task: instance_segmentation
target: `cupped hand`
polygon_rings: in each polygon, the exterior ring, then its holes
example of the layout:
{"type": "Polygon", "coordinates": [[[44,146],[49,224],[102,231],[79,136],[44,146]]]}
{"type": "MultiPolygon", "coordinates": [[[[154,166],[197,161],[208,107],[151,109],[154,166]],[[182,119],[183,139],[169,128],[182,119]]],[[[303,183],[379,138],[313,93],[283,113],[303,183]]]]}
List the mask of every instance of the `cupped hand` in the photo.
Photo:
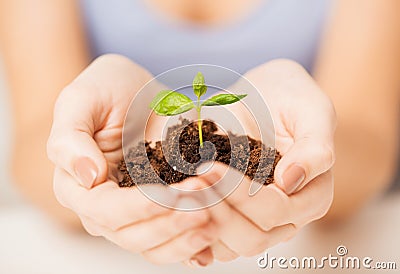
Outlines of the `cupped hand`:
{"type": "MultiPolygon", "coordinates": [[[[171,211],[150,201],[137,189],[120,189],[116,183],[116,167],[122,156],[121,141],[123,120],[133,95],[152,77],[144,70],[121,56],[109,55],[98,59],[61,93],[56,105],[53,126],[48,145],[48,154],[56,165],[54,187],[57,198],[64,205],[78,214],[89,233],[103,236],[115,243],[133,252],[139,252],[152,262],[159,263],[176,262],[191,258],[195,253],[197,261],[204,265],[209,263],[213,256],[208,246],[212,245],[214,256],[222,260],[230,260],[239,255],[249,256],[290,237],[301,227],[325,214],[332,200],[332,181],[330,170],[333,163],[333,135],[335,120],[333,108],[329,101],[303,69],[290,61],[276,61],[251,71],[245,76],[261,91],[269,106],[275,124],[276,146],[283,156],[276,169],[275,176],[276,185],[263,186],[255,196],[249,196],[246,178],[237,190],[223,202],[207,210],[187,213],[171,211]],[[243,241],[240,235],[249,235],[249,241],[243,241]]],[[[191,179],[197,187],[203,182],[210,184],[222,177],[224,167],[215,165],[212,171],[196,179],[191,179]]],[[[197,201],[177,199],[178,204],[197,201]]],[[[233,109],[240,119],[241,110],[233,109]]]]}
{"type": "Polygon", "coordinates": [[[333,104],[329,98],[319,87],[310,75],[298,64],[289,60],[274,60],[250,71],[245,76],[260,92],[269,108],[274,123],[275,137],[275,146],[283,156],[275,170],[274,178],[278,186],[282,188],[287,195],[299,190],[309,182],[318,176],[331,169],[335,161],[334,146],[334,134],[336,127],[336,114],[333,104]]]}
{"type": "Polygon", "coordinates": [[[226,262],[241,256],[249,257],[254,256],[277,244],[287,241],[297,234],[298,230],[307,224],[324,216],[329,208],[332,201],[333,181],[332,174],[330,170],[318,176],[295,193],[288,195],[276,184],[264,186],[254,195],[249,195],[249,187],[252,181],[237,170],[230,170],[230,176],[226,176],[229,166],[216,162],[208,172],[200,176],[195,183],[186,182],[185,189],[203,189],[212,185],[218,181],[213,190],[222,198],[225,191],[217,185],[220,184],[229,183],[241,177],[241,182],[234,192],[219,203],[207,209],[211,215],[211,221],[217,226],[218,242],[212,244],[213,255],[218,260],[226,262]]]}
{"type": "MultiPolygon", "coordinates": [[[[64,206],[74,211],[80,218],[85,228],[90,234],[104,237],[129,251],[142,254],[150,261],[156,263],[169,263],[182,261],[188,259],[198,252],[203,251],[198,259],[201,264],[208,264],[212,259],[212,253],[206,248],[215,241],[215,227],[209,221],[209,214],[206,210],[194,212],[180,212],[167,209],[149,200],[136,187],[128,189],[119,188],[117,181],[117,166],[122,157],[122,130],[124,121],[130,102],[140,88],[153,77],[149,73],[126,58],[116,55],[106,55],[97,59],[68,86],[62,91],[57,101],[54,112],[54,120],[48,144],[48,155],[56,166],[54,180],[54,191],[59,202],[64,206]]],[[[176,198],[178,207],[182,203],[196,203],[195,200],[176,198]]],[[[167,195],[168,188],[159,185],[154,187],[167,195]]],[[[152,120],[149,126],[157,127],[158,121],[152,120]]],[[[144,110],[136,110],[142,115],[144,110]]]]}
{"type": "MultiPolygon", "coordinates": [[[[333,197],[333,178],[331,169],[334,163],[334,145],[333,138],[336,125],[336,118],[334,108],[330,100],[301,66],[289,60],[276,60],[251,70],[245,76],[259,91],[269,108],[275,128],[275,147],[283,155],[276,167],[274,175],[275,184],[261,186],[255,194],[250,191],[251,180],[236,171],[225,173],[228,167],[216,162],[211,169],[199,177],[206,186],[213,185],[215,192],[223,196],[225,192],[221,186],[242,178],[240,184],[236,190],[219,204],[210,208],[211,215],[218,228],[219,242],[213,245],[214,256],[218,259],[226,261],[242,256],[253,256],[278,243],[289,239],[294,236],[301,227],[324,216],[330,207],[333,197]]],[[[251,137],[255,130],[241,105],[228,106],[234,115],[240,120],[251,137]]],[[[185,187],[201,188],[202,183],[185,187]]],[[[250,97],[249,106],[253,103],[250,97]]]]}

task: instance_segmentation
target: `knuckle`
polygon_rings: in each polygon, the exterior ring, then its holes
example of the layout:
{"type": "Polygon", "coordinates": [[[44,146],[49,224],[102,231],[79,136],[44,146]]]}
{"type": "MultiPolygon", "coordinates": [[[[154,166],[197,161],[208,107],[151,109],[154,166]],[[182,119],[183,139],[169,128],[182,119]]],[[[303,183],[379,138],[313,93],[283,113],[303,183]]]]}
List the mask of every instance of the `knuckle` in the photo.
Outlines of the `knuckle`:
{"type": "Polygon", "coordinates": [[[249,71],[246,75],[246,77],[252,78],[252,76],[259,75],[266,75],[273,76],[274,81],[273,83],[277,84],[278,82],[282,84],[286,83],[303,76],[308,74],[306,70],[298,63],[296,61],[289,59],[281,58],[272,60],[249,71]],[[286,81],[279,81],[284,80],[286,81]]]}
{"type": "Polygon", "coordinates": [[[50,160],[54,163],[55,161],[57,152],[59,145],[57,142],[57,141],[53,134],[52,133],[47,141],[46,146],[47,155],[50,160]]]}
{"type": "Polygon", "coordinates": [[[54,108],[54,112],[55,114],[59,112],[60,109],[61,111],[63,107],[67,101],[71,98],[70,96],[75,94],[79,88],[73,83],[70,84],[64,87],[59,94],[55,102],[54,108]]]}
{"type": "Polygon", "coordinates": [[[65,152],[66,143],[64,138],[60,137],[59,138],[52,135],[49,139],[47,143],[47,148],[46,146],[48,158],[55,164],[57,165],[57,160],[60,154],[64,152],[65,152]]]}
{"type": "Polygon", "coordinates": [[[316,95],[318,98],[319,103],[318,104],[315,109],[316,112],[323,113],[325,114],[323,118],[328,130],[330,135],[333,136],[337,126],[337,116],[335,107],[333,102],[329,96],[321,90],[318,89],[318,91],[316,95]]]}
{"type": "Polygon", "coordinates": [[[137,240],[135,237],[127,237],[129,238],[119,239],[118,238],[118,242],[121,247],[131,253],[136,254],[140,252],[141,250],[142,249],[137,240]]]}
{"type": "Polygon", "coordinates": [[[159,205],[158,205],[153,202],[149,201],[145,201],[142,206],[142,208],[144,215],[148,216],[152,216],[157,214],[159,209],[159,205]]]}
{"type": "Polygon", "coordinates": [[[320,143],[318,144],[314,144],[313,146],[314,152],[316,155],[317,159],[319,159],[323,164],[324,162],[324,167],[325,171],[329,170],[333,165],[335,161],[335,153],[333,148],[330,144],[324,143],[320,143]]]}
{"type": "Polygon", "coordinates": [[[264,231],[268,231],[270,230],[274,227],[277,222],[276,223],[276,218],[273,216],[269,216],[269,217],[262,220],[258,222],[259,227],[264,231]]]}
{"type": "MultiPolygon", "coordinates": [[[[125,228],[136,221],[135,217],[135,213],[125,210],[129,206],[126,199],[124,199],[119,194],[118,189],[114,189],[98,187],[89,190],[85,198],[80,201],[80,209],[83,213],[82,214],[89,217],[97,223],[111,231],[116,232],[125,228]]],[[[105,184],[101,185],[104,187],[105,184]]]]}
{"type": "Polygon", "coordinates": [[[198,231],[196,231],[188,235],[188,239],[189,240],[184,243],[178,248],[177,253],[181,256],[179,257],[184,257],[191,254],[188,254],[194,251],[199,251],[208,245],[212,243],[214,236],[198,231]]]}
{"type": "Polygon", "coordinates": [[[265,188],[265,194],[268,190],[268,195],[264,195],[273,203],[274,207],[269,207],[266,211],[265,209],[265,214],[257,218],[253,218],[256,223],[262,231],[266,232],[277,226],[281,225],[284,220],[284,216],[288,216],[291,211],[291,205],[290,201],[284,193],[277,187],[272,185],[265,188]]]}
{"type": "Polygon", "coordinates": [[[329,166],[330,167],[332,166],[335,160],[335,157],[334,152],[332,148],[326,144],[324,144],[321,149],[322,155],[321,155],[322,160],[326,162],[329,166]]]}
{"type": "Polygon", "coordinates": [[[60,205],[66,208],[70,208],[70,207],[66,201],[64,196],[61,191],[60,192],[58,188],[58,184],[56,181],[53,185],[53,191],[56,199],[60,205]]]}
{"type": "Polygon", "coordinates": [[[328,209],[324,210],[321,210],[319,211],[315,214],[314,215],[311,220],[312,221],[318,220],[322,218],[328,211],[328,209]]]}
{"type": "Polygon", "coordinates": [[[326,149],[325,152],[326,150],[326,156],[329,161],[331,164],[332,165],[333,165],[336,159],[336,157],[335,152],[333,147],[328,145],[325,145],[326,149]]]}
{"type": "Polygon", "coordinates": [[[277,65],[279,65],[282,69],[287,70],[302,72],[306,72],[306,71],[302,65],[295,61],[291,59],[285,58],[281,58],[276,60],[277,61],[277,65]]]}
{"type": "Polygon", "coordinates": [[[238,255],[232,251],[223,250],[223,251],[218,252],[213,249],[213,254],[216,260],[217,260],[221,262],[228,262],[236,259],[240,255],[238,255]]]}
{"type": "Polygon", "coordinates": [[[83,81],[79,81],[79,78],[76,78],[75,80],[63,88],[59,94],[55,102],[54,107],[54,120],[57,121],[56,117],[57,118],[65,114],[65,110],[70,110],[71,106],[81,101],[85,96],[89,96],[87,93],[88,87],[91,84],[83,81]]]}
{"type": "Polygon", "coordinates": [[[275,59],[271,61],[270,61],[265,64],[266,68],[273,68],[274,70],[278,70],[283,72],[281,73],[286,73],[296,71],[305,71],[304,69],[300,64],[293,60],[285,58],[278,58],[280,59],[275,59]]]}
{"type": "Polygon", "coordinates": [[[125,224],[120,222],[113,217],[113,219],[112,219],[107,215],[109,214],[105,214],[105,215],[101,217],[100,221],[103,226],[107,227],[110,231],[115,232],[116,232],[123,228],[125,224]]]}
{"type": "Polygon", "coordinates": [[[98,63],[99,62],[132,62],[128,58],[122,55],[113,53],[108,53],[100,56],[95,59],[94,62],[98,63]]]}
{"type": "Polygon", "coordinates": [[[198,211],[193,214],[195,216],[191,217],[191,218],[195,219],[193,221],[200,225],[208,223],[209,219],[209,216],[206,211],[202,210],[203,211],[198,211]]]}
{"type": "Polygon", "coordinates": [[[108,53],[110,54],[105,54],[100,56],[94,60],[92,64],[89,66],[95,66],[99,65],[100,66],[113,66],[121,68],[132,71],[139,81],[141,79],[145,79],[150,80],[152,77],[150,73],[139,65],[134,62],[130,59],[122,55],[113,53],[108,53]]]}
{"type": "Polygon", "coordinates": [[[310,223],[310,222],[318,220],[322,218],[327,213],[328,209],[324,210],[320,210],[316,211],[313,213],[308,221],[306,221],[306,223],[310,223]]]}
{"type": "Polygon", "coordinates": [[[328,113],[330,118],[331,118],[332,125],[336,126],[337,119],[336,110],[334,105],[331,99],[327,94],[322,91],[319,94],[321,98],[320,103],[319,105],[324,108],[325,113],[328,113]]]}
{"type": "Polygon", "coordinates": [[[333,166],[336,161],[336,155],[335,151],[333,147],[329,146],[328,149],[329,150],[328,155],[329,153],[328,157],[330,158],[331,166],[333,166]]]}
{"type": "MultiPolygon", "coordinates": [[[[196,226],[204,224],[208,221],[208,214],[204,211],[198,211],[194,212],[182,212],[178,217],[180,225],[183,222],[191,224],[191,226],[196,226]]],[[[176,228],[180,229],[182,228],[178,227],[176,228]]]]}
{"type": "Polygon", "coordinates": [[[107,218],[102,218],[102,220],[104,224],[108,224],[109,229],[114,232],[116,232],[122,228],[124,227],[125,223],[118,222],[114,221],[116,220],[110,221],[110,219],[106,217],[107,218]]]}
{"type": "Polygon", "coordinates": [[[97,209],[93,210],[86,210],[88,216],[92,216],[92,217],[97,223],[113,232],[117,232],[122,229],[129,224],[129,222],[126,217],[122,214],[113,212],[106,209],[102,210],[97,209]]]}
{"type": "Polygon", "coordinates": [[[63,181],[61,176],[60,178],[60,170],[56,168],[54,172],[53,181],[53,192],[56,199],[59,204],[64,207],[73,210],[71,206],[70,205],[70,198],[65,193],[65,191],[63,187],[64,182],[63,181]]]}
{"type": "Polygon", "coordinates": [[[104,221],[103,223],[104,216],[105,214],[97,207],[95,205],[90,198],[90,196],[88,196],[84,199],[80,199],[80,197],[75,197],[73,201],[75,210],[81,215],[89,218],[100,225],[104,226],[104,221]]]}
{"type": "Polygon", "coordinates": [[[98,237],[96,236],[101,236],[101,235],[95,225],[90,221],[83,217],[80,217],[81,223],[83,227],[86,231],[86,232],[92,236],[98,237]]]}
{"type": "Polygon", "coordinates": [[[106,197],[111,193],[100,191],[100,188],[94,188],[88,191],[88,195],[86,195],[85,199],[79,199],[79,209],[83,215],[88,217],[96,223],[110,230],[113,230],[115,223],[115,221],[121,213],[119,212],[115,212],[116,207],[111,207],[103,201],[107,201],[106,197]]]}
{"type": "Polygon", "coordinates": [[[306,224],[316,220],[318,220],[325,216],[328,212],[332,203],[333,199],[333,195],[330,195],[326,197],[321,199],[320,198],[320,202],[319,206],[315,206],[311,212],[308,216],[308,218],[302,222],[306,224]]]}
{"type": "Polygon", "coordinates": [[[333,191],[329,196],[324,199],[323,200],[319,211],[317,211],[314,217],[314,220],[316,220],[320,219],[325,216],[328,212],[332,204],[333,200],[333,191]]]}
{"type": "Polygon", "coordinates": [[[112,231],[116,230],[112,220],[109,213],[107,212],[101,212],[97,209],[94,209],[86,203],[84,203],[81,207],[82,212],[87,216],[88,216],[100,225],[109,229],[112,231]]]}

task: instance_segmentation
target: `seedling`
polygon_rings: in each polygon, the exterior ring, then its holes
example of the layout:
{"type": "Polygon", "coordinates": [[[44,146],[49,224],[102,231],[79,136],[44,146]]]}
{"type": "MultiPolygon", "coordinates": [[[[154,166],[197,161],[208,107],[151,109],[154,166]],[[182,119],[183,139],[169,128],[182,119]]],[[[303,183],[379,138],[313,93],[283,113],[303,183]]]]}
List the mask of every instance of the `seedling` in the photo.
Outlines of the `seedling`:
{"type": "Polygon", "coordinates": [[[200,147],[203,147],[201,111],[202,107],[207,106],[227,105],[237,102],[247,96],[247,94],[240,95],[230,94],[218,94],[204,101],[199,100],[207,92],[207,85],[205,84],[204,75],[199,71],[195,77],[194,76],[192,87],[193,87],[193,91],[197,98],[197,101],[192,101],[188,96],[172,90],[162,90],[153,99],[149,106],[157,115],[166,116],[174,116],[188,111],[194,108],[196,109],[198,118],[198,126],[200,147]]]}

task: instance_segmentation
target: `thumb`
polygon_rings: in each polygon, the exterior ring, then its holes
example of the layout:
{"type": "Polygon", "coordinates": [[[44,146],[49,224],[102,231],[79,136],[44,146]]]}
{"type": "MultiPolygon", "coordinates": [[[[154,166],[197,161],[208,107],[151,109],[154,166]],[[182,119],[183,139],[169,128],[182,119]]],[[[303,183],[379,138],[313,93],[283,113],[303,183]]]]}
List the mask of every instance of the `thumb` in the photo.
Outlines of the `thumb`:
{"type": "Polygon", "coordinates": [[[290,194],[301,188],[310,181],[319,175],[327,171],[333,166],[335,157],[333,148],[331,144],[318,142],[310,138],[301,138],[303,139],[296,140],[292,147],[286,152],[276,166],[274,177],[275,177],[275,181],[279,187],[283,189],[288,194],[290,194]]]}
{"type": "Polygon", "coordinates": [[[89,133],[80,131],[75,131],[68,134],[62,134],[52,131],[47,144],[47,148],[48,156],[55,165],[65,170],[73,176],[84,187],[89,188],[106,180],[108,172],[106,160],[102,152],[98,147],[95,141],[89,133]]]}

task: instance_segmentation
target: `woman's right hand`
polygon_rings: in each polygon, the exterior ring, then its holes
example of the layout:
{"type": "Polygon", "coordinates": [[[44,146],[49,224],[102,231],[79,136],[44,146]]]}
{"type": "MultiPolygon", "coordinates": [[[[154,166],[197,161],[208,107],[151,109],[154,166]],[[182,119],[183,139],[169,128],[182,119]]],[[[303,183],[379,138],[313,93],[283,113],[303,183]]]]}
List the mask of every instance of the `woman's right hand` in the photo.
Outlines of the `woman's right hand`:
{"type": "MultiPolygon", "coordinates": [[[[59,202],[76,213],[80,218],[83,225],[90,234],[103,237],[132,252],[143,254],[145,258],[154,263],[171,263],[187,260],[200,251],[202,255],[196,258],[202,266],[212,262],[212,253],[207,249],[216,239],[215,227],[209,220],[209,211],[184,212],[176,211],[165,208],[149,200],[136,188],[119,188],[117,180],[117,166],[122,157],[122,130],[125,116],[131,100],[143,85],[153,78],[147,71],[125,58],[117,55],[106,55],[97,59],[68,86],[60,94],[55,107],[53,124],[48,144],[48,156],[56,166],[54,178],[54,191],[59,202]]],[[[192,198],[177,199],[178,207],[197,203],[192,198]]],[[[162,186],[153,186],[164,192],[169,189],[162,186]]],[[[153,120],[153,123],[162,122],[162,120],[153,120]]]]}

